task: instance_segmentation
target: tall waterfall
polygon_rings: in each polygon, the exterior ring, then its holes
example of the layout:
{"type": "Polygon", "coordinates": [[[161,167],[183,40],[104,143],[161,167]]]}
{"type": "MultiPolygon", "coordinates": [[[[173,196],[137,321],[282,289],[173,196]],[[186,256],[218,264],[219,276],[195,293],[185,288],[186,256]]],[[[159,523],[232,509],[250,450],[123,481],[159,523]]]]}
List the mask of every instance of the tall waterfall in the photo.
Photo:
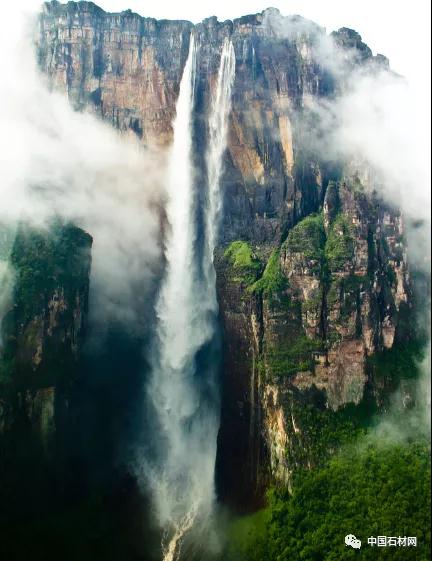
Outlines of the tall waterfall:
{"type": "MultiPolygon", "coordinates": [[[[205,263],[208,287],[209,291],[215,289],[215,270],[213,264],[213,254],[217,243],[219,228],[219,223],[222,206],[222,198],[220,192],[220,181],[223,170],[223,156],[226,148],[228,128],[228,119],[231,108],[231,93],[235,75],[235,54],[233,44],[229,39],[225,39],[222,52],[215,95],[213,96],[209,122],[209,143],[206,155],[206,161],[208,176],[208,203],[206,215],[206,248],[205,263]]],[[[216,296],[212,299],[216,304],[216,296]]]]}
{"type": "Polygon", "coordinates": [[[216,90],[209,119],[209,144],[206,162],[208,167],[208,195],[205,210],[205,248],[202,253],[203,263],[198,263],[196,215],[198,200],[194,182],[193,151],[193,123],[196,76],[197,47],[192,34],[187,60],[182,77],[173,126],[174,137],[170,158],[167,211],[169,226],[165,243],[166,272],[156,307],[158,325],[152,359],[152,374],[149,386],[149,394],[153,407],[157,443],[155,457],[150,459],[147,469],[161,526],[167,530],[162,544],[164,561],[173,561],[179,558],[184,537],[192,529],[203,523],[211,513],[214,499],[214,474],[219,413],[216,368],[210,364],[202,364],[198,359],[198,352],[214,338],[217,306],[213,254],[217,239],[217,226],[221,207],[219,189],[223,155],[226,145],[227,121],[230,108],[231,91],[235,69],[234,51],[230,42],[226,41],[223,48],[216,90]]]}

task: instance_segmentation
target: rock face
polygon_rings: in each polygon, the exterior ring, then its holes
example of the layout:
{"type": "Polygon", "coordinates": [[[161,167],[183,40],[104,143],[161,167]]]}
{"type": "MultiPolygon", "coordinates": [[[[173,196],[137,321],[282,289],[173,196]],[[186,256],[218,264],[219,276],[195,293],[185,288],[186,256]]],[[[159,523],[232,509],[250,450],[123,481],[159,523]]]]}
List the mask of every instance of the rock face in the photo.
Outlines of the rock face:
{"type": "MultiPolygon", "coordinates": [[[[216,256],[217,284],[224,341],[223,395],[217,464],[219,497],[242,509],[258,506],[269,481],[290,482],[297,467],[313,467],[320,457],[338,445],[327,438],[324,428],[339,422],[347,408],[360,407],[370,393],[380,400],[368,368],[369,357],[406,339],[412,302],[402,215],[378,199],[370,176],[347,162],[333,162],[323,157],[309,101],[327,98],[344,88],[343,79],[324,68],[321,46],[331,40],[347,67],[388,68],[388,61],[382,55],[374,56],[355,31],[344,28],[328,37],[323,29],[299,17],[283,18],[274,10],[221,23],[212,17],[195,26],[185,21],[157,21],[126,11],[119,14],[108,14],[90,2],[60,4],[56,1],[45,4],[39,22],[38,61],[52,88],[67,94],[74,108],[91,111],[125,133],[137,134],[144,144],[164,149],[172,141],[172,124],[182,71],[188,52],[190,33],[194,32],[199,43],[195,133],[197,145],[204,149],[207,141],[206,120],[211,91],[214,86],[224,37],[231,37],[236,54],[236,74],[223,181],[224,207],[220,245],[216,256]]],[[[64,289],[59,285],[50,293],[42,316],[36,314],[19,337],[32,337],[25,359],[35,370],[44,362],[46,337],[56,338],[63,313],[78,314],[62,338],[73,355],[82,299],[65,299],[64,289]]],[[[198,183],[205,180],[202,151],[196,157],[198,183]]]]}
{"type": "MultiPolygon", "coordinates": [[[[300,17],[283,18],[273,10],[223,23],[210,18],[195,26],[187,22],[153,20],[127,11],[117,14],[106,13],[91,2],[67,3],[45,3],[40,19],[39,60],[41,69],[48,75],[50,87],[66,93],[76,109],[88,108],[121,130],[135,133],[148,145],[166,146],[172,139],[172,124],[182,71],[186,60],[191,32],[195,32],[199,46],[197,112],[205,115],[209,101],[209,92],[215,82],[223,40],[228,35],[233,43],[237,60],[224,183],[225,213],[222,231],[224,240],[244,238],[268,242],[278,240],[299,218],[315,210],[322,201],[326,184],[334,172],[331,166],[320,164],[313,155],[298,117],[306,98],[331,95],[335,87],[334,80],[315,57],[316,44],[326,37],[324,29],[300,17]]],[[[342,31],[340,41],[348,49],[356,48],[364,59],[373,60],[370,51],[358,37],[348,41],[342,31]]],[[[201,132],[204,144],[206,131],[201,132]]]]}
{"type": "MultiPolygon", "coordinates": [[[[250,251],[251,260],[240,262],[240,248],[233,243],[218,261],[219,282],[218,289],[226,347],[222,420],[219,451],[222,474],[221,488],[228,497],[237,496],[239,504],[244,504],[247,487],[251,505],[270,478],[290,484],[292,473],[300,466],[313,467],[325,450],[316,447],[320,432],[326,425],[336,432],[335,423],[344,416],[347,407],[359,406],[368,401],[371,381],[368,370],[368,357],[407,340],[408,319],[412,304],[409,275],[403,243],[403,226],[401,217],[381,203],[372,195],[341,182],[328,184],[322,212],[305,217],[291,229],[285,242],[268,257],[262,248],[245,243],[241,251],[250,251]],[[242,473],[238,479],[226,470],[242,473]]],[[[381,401],[379,387],[372,389],[377,403],[381,401]]]]}
{"type": "Polygon", "coordinates": [[[84,336],[87,313],[89,288],[91,237],[77,227],[56,225],[51,230],[42,232],[24,226],[19,229],[10,256],[10,263],[14,272],[14,286],[9,308],[4,315],[2,325],[3,338],[1,351],[0,408],[0,425],[3,433],[13,430],[18,419],[26,418],[45,443],[54,436],[57,417],[73,378],[84,336]]]}

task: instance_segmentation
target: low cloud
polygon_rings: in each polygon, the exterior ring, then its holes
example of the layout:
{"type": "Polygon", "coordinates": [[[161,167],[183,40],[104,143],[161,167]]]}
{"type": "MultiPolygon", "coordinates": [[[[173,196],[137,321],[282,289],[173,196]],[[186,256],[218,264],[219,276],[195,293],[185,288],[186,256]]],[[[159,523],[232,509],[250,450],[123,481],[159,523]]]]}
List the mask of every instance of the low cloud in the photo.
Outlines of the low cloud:
{"type": "MultiPolygon", "coordinates": [[[[338,35],[327,35],[324,29],[298,16],[284,17],[276,10],[266,10],[262,25],[267,32],[279,38],[294,41],[305,64],[317,64],[334,79],[336,87],[332,96],[321,97],[304,94],[302,111],[291,113],[301,150],[306,150],[322,162],[342,162],[345,178],[358,177],[368,190],[375,191],[388,204],[402,211],[408,248],[408,260],[413,270],[420,271],[424,277],[430,277],[430,227],[431,223],[430,204],[430,123],[428,117],[428,99],[421,80],[414,80],[410,83],[390,70],[384,57],[372,57],[372,53],[357,34],[348,30],[338,35]]],[[[422,421],[422,427],[430,428],[430,343],[421,367],[423,376],[413,391],[418,407],[412,416],[413,424],[422,421]]],[[[424,284],[420,300],[425,304],[419,312],[418,322],[423,326],[428,325],[430,299],[424,284]]],[[[404,399],[395,395],[395,403],[404,399]]]]}
{"type": "Polygon", "coordinates": [[[90,233],[94,237],[92,276],[92,290],[97,299],[97,316],[103,321],[118,319],[127,322],[136,319],[140,299],[145,298],[146,288],[151,284],[155,268],[160,257],[159,230],[161,197],[163,193],[163,154],[146,150],[132,137],[122,136],[106,124],[89,114],[73,112],[65,95],[50,92],[37,68],[32,32],[36,27],[34,18],[23,15],[18,8],[9,5],[7,17],[9,29],[0,39],[0,70],[3,80],[0,92],[0,164],[2,171],[2,180],[0,184],[0,223],[15,224],[19,221],[42,227],[54,216],[73,222],[90,233]]]}

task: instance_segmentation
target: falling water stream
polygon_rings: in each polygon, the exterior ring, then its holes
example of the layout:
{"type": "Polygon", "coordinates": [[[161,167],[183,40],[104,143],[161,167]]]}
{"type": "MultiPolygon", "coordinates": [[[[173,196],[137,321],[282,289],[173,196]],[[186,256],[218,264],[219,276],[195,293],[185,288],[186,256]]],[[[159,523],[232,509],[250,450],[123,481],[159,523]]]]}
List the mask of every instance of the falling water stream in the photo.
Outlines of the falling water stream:
{"type": "Polygon", "coordinates": [[[223,158],[226,148],[228,128],[228,120],[231,107],[231,95],[235,74],[235,56],[233,44],[230,40],[225,39],[221,57],[216,90],[212,100],[212,105],[209,120],[209,142],[206,157],[206,161],[208,177],[208,203],[206,211],[206,251],[205,260],[207,288],[214,293],[212,300],[217,306],[215,290],[215,271],[213,263],[213,256],[218,238],[220,216],[222,208],[222,197],[220,191],[220,182],[223,169],[223,158]]]}
{"type": "Polygon", "coordinates": [[[211,365],[202,368],[197,361],[197,353],[214,337],[217,308],[213,255],[217,240],[221,204],[220,185],[231,101],[231,93],[235,72],[235,56],[232,44],[228,39],[224,42],[216,87],[213,93],[208,125],[209,137],[206,159],[208,179],[208,189],[204,211],[205,217],[205,240],[202,263],[198,263],[196,213],[198,201],[194,178],[193,153],[193,124],[197,63],[197,45],[192,34],[186,63],[183,73],[173,126],[174,138],[170,156],[168,188],[167,215],[169,226],[165,242],[166,273],[161,288],[156,308],[158,322],[152,361],[152,373],[149,390],[157,426],[157,453],[148,472],[161,527],[165,529],[162,547],[164,561],[174,561],[179,559],[184,538],[191,530],[203,525],[210,516],[214,500],[214,475],[217,435],[219,420],[216,368],[211,365]]]}

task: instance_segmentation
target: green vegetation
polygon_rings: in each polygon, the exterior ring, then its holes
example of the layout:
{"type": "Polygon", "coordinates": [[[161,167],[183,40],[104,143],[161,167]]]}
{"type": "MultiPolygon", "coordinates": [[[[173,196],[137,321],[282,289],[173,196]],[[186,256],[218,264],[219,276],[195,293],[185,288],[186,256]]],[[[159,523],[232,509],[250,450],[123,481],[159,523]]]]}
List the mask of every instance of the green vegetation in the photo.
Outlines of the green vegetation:
{"type": "Polygon", "coordinates": [[[242,241],[233,241],[225,251],[224,255],[231,260],[232,263],[235,268],[245,269],[246,268],[258,268],[259,262],[253,252],[248,242],[242,241]]]}
{"type": "Polygon", "coordinates": [[[340,183],[333,180],[330,180],[327,187],[326,192],[326,198],[329,204],[330,215],[333,216],[338,214],[340,210],[340,197],[339,195],[340,183]]]}
{"type": "Polygon", "coordinates": [[[394,268],[387,263],[385,267],[385,274],[387,278],[387,280],[390,286],[396,286],[397,284],[397,279],[396,274],[394,268]]]}
{"type": "MultiPolygon", "coordinates": [[[[59,352],[59,342],[54,338],[43,346],[43,362],[39,365],[38,374],[34,376],[34,366],[31,362],[31,358],[37,350],[44,326],[44,320],[49,300],[54,298],[56,293],[58,298],[63,298],[66,304],[62,312],[62,319],[65,325],[73,325],[73,305],[77,294],[86,293],[90,266],[90,257],[91,237],[75,226],[55,223],[48,229],[38,229],[22,226],[18,228],[9,259],[14,272],[13,305],[3,319],[2,325],[3,345],[0,360],[0,383],[4,390],[6,386],[29,389],[51,386],[62,378],[68,378],[72,364],[72,350],[66,348],[59,352]]],[[[59,333],[62,326],[58,326],[59,333]]]]}
{"type": "Polygon", "coordinates": [[[312,214],[301,221],[290,231],[287,239],[284,245],[290,251],[296,253],[303,253],[307,259],[315,260],[320,262],[323,256],[323,250],[325,242],[325,234],[322,214],[312,214]]]}
{"type": "Polygon", "coordinates": [[[224,252],[224,256],[230,261],[235,271],[235,280],[239,282],[243,282],[248,285],[252,285],[256,280],[259,274],[262,269],[262,265],[260,261],[253,251],[248,242],[239,240],[237,241],[233,241],[224,252]]]}
{"type": "Polygon", "coordinates": [[[292,412],[300,432],[292,434],[290,446],[287,451],[287,458],[288,464],[293,466],[316,467],[321,466],[342,447],[353,443],[360,437],[366,434],[366,430],[371,426],[373,415],[376,411],[375,405],[365,400],[360,405],[348,404],[337,411],[328,410],[324,404],[301,403],[294,401],[292,405],[292,412]]]}
{"type": "MultiPolygon", "coordinates": [[[[281,249],[294,253],[300,253],[308,260],[313,271],[321,276],[323,282],[329,283],[329,271],[336,272],[344,269],[352,261],[354,254],[354,243],[351,224],[344,215],[338,214],[331,225],[328,237],[326,238],[322,213],[310,215],[303,219],[289,232],[288,236],[281,249]]],[[[262,268],[262,263],[256,255],[248,242],[238,240],[231,243],[224,253],[225,257],[229,259],[235,271],[235,280],[246,283],[251,293],[261,293],[268,298],[287,289],[288,282],[280,267],[280,249],[274,249],[261,276],[258,278],[262,268]]],[[[351,277],[343,281],[346,286],[346,291],[355,290],[363,280],[351,277]]],[[[337,282],[332,288],[334,300],[338,298],[340,286],[337,282]]],[[[314,309],[319,302],[314,301],[308,304],[309,309],[314,309]]],[[[331,301],[332,295],[331,291],[329,295],[331,301]]]]}
{"type": "MultiPolygon", "coordinates": [[[[292,400],[290,406],[298,431],[292,433],[286,450],[287,462],[294,471],[291,494],[285,486],[269,492],[267,508],[253,515],[240,518],[231,525],[228,538],[228,545],[223,557],[224,561],[338,561],[342,559],[353,559],[360,555],[365,560],[427,561],[430,557],[430,442],[423,440],[386,443],[377,442],[373,428],[377,420],[376,396],[364,399],[359,406],[351,404],[335,412],[326,409],[318,393],[313,404],[292,400]],[[417,536],[418,548],[399,547],[374,548],[367,545],[367,537],[380,535],[393,536],[417,536]],[[354,533],[365,544],[360,553],[344,546],[344,535],[354,533]]],[[[415,341],[372,356],[368,363],[373,375],[396,379],[416,377],[419,372],[418,364],[424,356],[424,341],[415,341]]]]}
{"type": "Polygon", "coordinates": [[[335,271],[342,270],[346,267],[347,263],[351,262],[354,256],[354,242],[352,232],[352,228],[347,219],[344,215],[339,214],[335,219],[331,226],[325,246],[325,256],[328,266],[331,271],[335,271]]]}
{"type": "Polygon", "coordinates": [[[269,493],[267,509],[251,517],[241,519],[233,524],[225,557],[229,561],[334,561],[358,558],[373,561],[377,559],[397,561],[419,560],[428,561],[430,552],[430,446],[422,443],[413,443],[406,446],[382,446],[371,444],[359,449],[349,448],[332,459],[318,470],[300,472],[295,481],[294,492],[291,496],[286,489],[274,490],[269,493]],[[366,545],[368,537],[377,535],[394,536],[417,536],[418,547],[393,547],[379,548],[366,545]],[[361,552],[345,547],[344,536],[352,532],[364,543],[361,552]]]}
{"type": "Polygon", "coordinates": [[[15,237],[15,230],[11,227],[1,222],[0,223],[0,260],[8,260],[10,253],[15,237]]]}
{"type": "Polygon", "coordinates": [[[12,250],[10,260],[16,272],[14,301],[22,319],[31,317],[40,311],[45,302],[47,296],[60,286],[64,288],[68,296],[73,296],[82,279],[87,277],[86,269],[89,265],[89,249],[91,245],[91,237],[81,230],[71,225],[64,226],[56,224],[50,229],[45,231],[40,230],[20,228],[12,250]]]}
{"type": "Polygon", "coordinates": [[[310,296],[308,300],[304,301],[302,304],[302,309],[307,312],[315,312],[320,309],[322,303],[323,295],[323,289],[321,285],[315,292],[314,294],[310,296]]]}
{"type": "Polygon", "coordinates": [[[262,551],[264,539],[267,533],[267,529],[271,523],[271,508],[265,508],[253,514],[241,517],[234,521],[229,529],[228,539],[229,543],[227,550],[223,555],[224,561],[255,561],[256,557],[251,557],[252,551],[251,551],[256,543],[262,551]]]}
{"type": "Polygon", "coordinates": [[[325,275],[328,269],[331,271],[338,271],[342,269],[353,259],[354,253],[354,244],[352,228],[347,218],[341,213],[337,214],[330,227],[327,238],[324,228],[323,215],[322,213],[309,215],[298,223],[289,233],[283,247],[292,252],[304,254],[306,259],[316,262],[315,267],[316,272],[325,275]]]}
{"type": "Polygon", "coordinates": [[[327,303],[330,309],[336,304],[340,304],[340,314],[342,320],[349,317],[358,310],[358,297],[359,291],[368,281],[367,275],[356,275],[352,274],[346,277],[339,277],[335,275],[329,280],[327,296],[327,303]]]}
{"type": "Polygon", "coordinates": [[[321,350],[322,342],[319,340],[313,340],[306,336],[302,335],[285,345],[269,346],[266,350],[265,359],[268,370],[271,375],[276,377],[289,376],[301,371],[313,370],[314,362],[312,352],[321,350]]]}
{"type": "Polygon", "coordinates": [[[10,357],[5,358],[1,357],[0,360],[0,392],[3,388],[3,386],[8,386],[12,381],[15,368],[15,360],[10,357]]]}
{"type": "Polygon", "coordinates": [[[390,349],[377,353],[368,358],[368,367],[376,379],[380,379],[389,378],[394,381],[398,382],[403,379],[414,379],[419,377],[420,371],[420,364],[425,356],[425,351],[424,342],[418,339],[405,343],[399,343],[395,345],[390,349]]]}
{"type": "Polygon", "coordinates": [[[271,296],[276,293],[283,291],[287,287],[288,283],[281,269],[280,262],[280,250],[273,250],[271,255],[264,270],[262,277],[253,284],[249,289],[253,292],[257,292],[261,293],[265,296],[271,296]]]}
{"type": "Polygon", "coordinates": [[[350,185],[350,190],[355,194],[360,194],[364,193],[364,186],[360,179],[357,175],[355,175],[350,185]]]}

